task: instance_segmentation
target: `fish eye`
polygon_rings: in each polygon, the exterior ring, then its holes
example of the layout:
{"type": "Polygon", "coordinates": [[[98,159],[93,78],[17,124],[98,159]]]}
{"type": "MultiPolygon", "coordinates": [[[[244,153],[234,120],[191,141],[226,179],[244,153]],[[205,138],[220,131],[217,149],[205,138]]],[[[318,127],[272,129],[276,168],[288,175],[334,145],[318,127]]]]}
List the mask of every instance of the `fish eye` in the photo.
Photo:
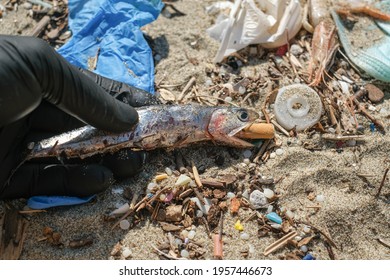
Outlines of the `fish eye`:
{"type": "Polygon", "coordinates": [[[245,110],[239,110],[237,116],[238,114],[238,118],[242,121],[245,122],[249,120],[249,115],[247,111],[245,110]]]}

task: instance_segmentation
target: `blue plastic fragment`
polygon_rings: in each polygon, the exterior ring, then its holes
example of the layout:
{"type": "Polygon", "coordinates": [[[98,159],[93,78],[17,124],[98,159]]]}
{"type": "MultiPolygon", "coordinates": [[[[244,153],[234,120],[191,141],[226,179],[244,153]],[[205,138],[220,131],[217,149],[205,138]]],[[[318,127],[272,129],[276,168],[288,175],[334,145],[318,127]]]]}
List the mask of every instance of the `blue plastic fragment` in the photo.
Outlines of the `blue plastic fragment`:
{"type": "Polygon", "coordinates": [[[274,212],[272,212],[266,215],[267,219],[269,219],[269,220],[278,224],[281,224],[282,223],[282,219],[279,215],[274,212]]]}
{"type": "Polygon", "coordinates": [[[371,132],[375,132],[376,128],[374,123],[370,123],[370,130],[371,132]]]}
{"type": "Polygon", "coordinates": [[[310,254],[306,254],[303,258],[303,260],[315,260],[316,258],[310,254]]]}
{"type": "Polygon", "coordinates": [[[28,199],[27,206],[31,208],[32,209],[45,209],[53,207],[62,206],[68,206],[81,204],[89,202],[89,201],[95,197],[95,195],[90,196],[81,198],[77,197],[61,196],[34,196],[28,199]]]}
{"type": "Polygon", "coordinates": [[[69,25],[73,34],[72,39],[57,51],[73,64],[84,69],[88,69],[88,61],[93,58],[98,54],[97,66],[94,72],[101,75],[145,90],[150,92],[154,92],[154,63],[151,49],[146,41],[140,28],[156,19],[161,11],[163,4],[161,0],[134,0],[130,1],[120,0],[68,0],[70,12],[69,25]]]}

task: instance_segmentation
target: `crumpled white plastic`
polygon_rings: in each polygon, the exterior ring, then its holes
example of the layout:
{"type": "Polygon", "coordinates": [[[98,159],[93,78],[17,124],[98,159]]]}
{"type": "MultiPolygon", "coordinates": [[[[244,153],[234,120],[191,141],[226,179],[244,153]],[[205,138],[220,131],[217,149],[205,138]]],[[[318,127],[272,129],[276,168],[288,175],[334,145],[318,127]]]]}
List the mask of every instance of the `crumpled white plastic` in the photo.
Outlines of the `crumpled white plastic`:
{"type": "Polygon", "coordinates": [[[221,42],[220,47],[214,59],[214,62],[220,62],[225,57],[251,44],[260,44],[264,47],[269,48],[275,48],[285,44],[298,33],[302,25],[302,9],[299,0],[292,0],[288,3],[284,0],[235,0],[234,5],[230,12],[229,17],[222,19],[213,26],[207,29],[207,33],[213,38],[221,42]]]}

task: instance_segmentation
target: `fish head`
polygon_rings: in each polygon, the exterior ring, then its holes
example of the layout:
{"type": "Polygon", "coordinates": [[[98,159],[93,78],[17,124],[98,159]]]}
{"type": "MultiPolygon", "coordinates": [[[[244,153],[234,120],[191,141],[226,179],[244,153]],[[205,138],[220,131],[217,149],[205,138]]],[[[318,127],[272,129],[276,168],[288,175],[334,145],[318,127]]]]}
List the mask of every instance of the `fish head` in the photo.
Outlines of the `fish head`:
{"type": "Polygon", "coordinates": [[[210,119],[208,126],[208,132],[213,141],[225,144],[229,146],[244,148],[248,148],[254,146],[248,142],[237,137],[236,134],[253,123],[260,116],[255,112],[247,109],[235,107],[219,107],[218,109],[214,110],[210,119]]]}

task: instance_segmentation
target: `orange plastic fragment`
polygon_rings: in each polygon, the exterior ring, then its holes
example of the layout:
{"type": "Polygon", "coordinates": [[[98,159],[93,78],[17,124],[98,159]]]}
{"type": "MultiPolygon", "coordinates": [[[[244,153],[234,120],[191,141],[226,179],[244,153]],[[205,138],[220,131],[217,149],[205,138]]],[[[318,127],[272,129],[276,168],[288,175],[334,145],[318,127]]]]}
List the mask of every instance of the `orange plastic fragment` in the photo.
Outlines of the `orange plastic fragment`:
{"type": "Polygon", "coordinates": [[[238,211],[240,207],[241,203],[240,204],[240,199],[236,198],[238,197],[234,197],[231,199],[230,206],[230,211],[233,215],[234,214],[238,213],[238,211]]]}

